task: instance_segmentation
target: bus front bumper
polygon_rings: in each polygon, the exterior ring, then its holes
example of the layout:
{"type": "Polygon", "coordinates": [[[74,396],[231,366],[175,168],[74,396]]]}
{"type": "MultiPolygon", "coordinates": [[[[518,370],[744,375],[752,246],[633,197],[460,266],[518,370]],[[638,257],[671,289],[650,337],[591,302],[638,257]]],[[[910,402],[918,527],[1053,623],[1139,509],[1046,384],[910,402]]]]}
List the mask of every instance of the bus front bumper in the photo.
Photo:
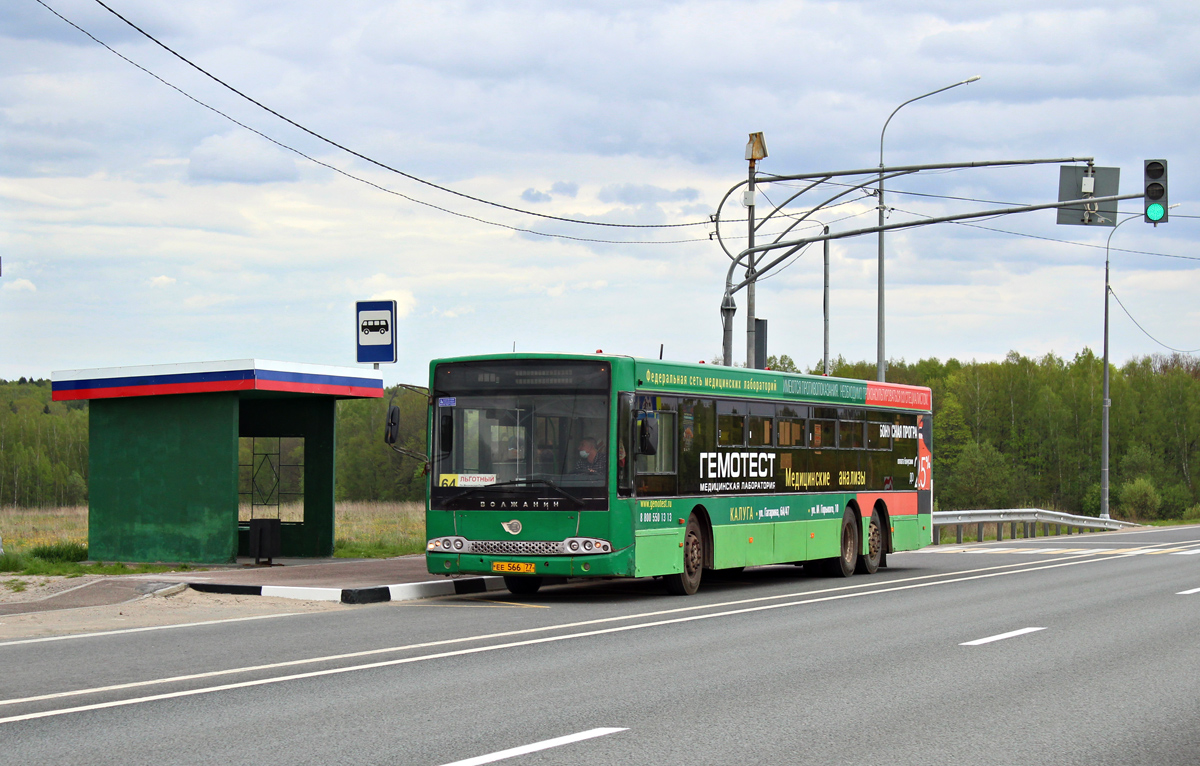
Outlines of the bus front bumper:
{"type": "Polygon", "coordinates": [[[632,576],[634,571],[633,550],[632,546],[611,553],[571,556],[543,556],[489,555],[428,552],[426,556],[428,572],[434,574],[522,575],[561,577],[617,577],[632,576]]]}

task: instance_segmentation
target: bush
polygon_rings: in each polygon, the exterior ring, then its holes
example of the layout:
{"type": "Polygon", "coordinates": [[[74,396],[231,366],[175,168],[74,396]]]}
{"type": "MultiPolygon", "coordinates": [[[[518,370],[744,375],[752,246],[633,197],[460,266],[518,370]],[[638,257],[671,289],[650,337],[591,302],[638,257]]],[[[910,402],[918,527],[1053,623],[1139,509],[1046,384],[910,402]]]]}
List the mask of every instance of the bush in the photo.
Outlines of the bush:
{"type": "Polygon", "coordinates": [[[25,567],[26,563],[23,556],[15,552],[9,551],[0,554],[0,572],[15,572],[22,571],[25,567]]]}
{"type": "Polygon", "coordinates": [[[1162,501],[1160,513],[1161,518],[1168,519],[1178,519],[1193,503],[1192,494],[1185,484],[1179,483],[1165,485],[1160,492],[1162,501]]]}
{"type": "Polygon", "coordinates": [[[1151,481],[1143,476],[1135,480],[1121,485],[1119,494],[1121,511],[1127,516],[1139,519],[1152,519],[1157,518],[1162,502],[1161,497],[1151,481]]]}
{"type": "Polygon", "coordinates": [[[58,563],[68,563],[84,561],[88,558],[88,550],[86,545],[75,542],[61,542],[53,544],[36,546],[28,552],[31,556],[47,562],[58,563]]]}
{"type": "Polygon", "coordinates": [[[1081,514],[1087,516],[1096,517],[1100,516],[1101,495],[1101,486],[1098,482],[1090,485],[1084,492],[1081,505],[1081,514]]]}
{"type": "Polygon", "coordinates": [[[1008,461],[990,442],[967,442],[952,466],[949,479],[943,484],[943,497],[952,509],[994,509],[1011,507],[1014,486],[1013,473],[1008,461]]]}
{"type": "Polygon", "coordinates": [[[1200,504],[1194,504],[1183,513],[1182,518],[1186,520],[1195,521],[1200,521],[1200,504]]]}

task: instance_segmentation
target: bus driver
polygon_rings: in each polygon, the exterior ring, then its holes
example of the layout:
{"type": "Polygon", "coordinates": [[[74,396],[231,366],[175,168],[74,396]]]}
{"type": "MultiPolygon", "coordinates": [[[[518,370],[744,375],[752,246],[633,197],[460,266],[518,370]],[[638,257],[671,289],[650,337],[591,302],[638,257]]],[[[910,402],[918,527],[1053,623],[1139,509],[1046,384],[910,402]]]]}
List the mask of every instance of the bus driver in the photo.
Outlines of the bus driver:
{"type": "Polygon", "coordinates": [[[583,437],[579,443],[579,455],[572,473],[603,474],[605,470],[605,459],[598,449],[596,440],[590,437],[583,437]]]}

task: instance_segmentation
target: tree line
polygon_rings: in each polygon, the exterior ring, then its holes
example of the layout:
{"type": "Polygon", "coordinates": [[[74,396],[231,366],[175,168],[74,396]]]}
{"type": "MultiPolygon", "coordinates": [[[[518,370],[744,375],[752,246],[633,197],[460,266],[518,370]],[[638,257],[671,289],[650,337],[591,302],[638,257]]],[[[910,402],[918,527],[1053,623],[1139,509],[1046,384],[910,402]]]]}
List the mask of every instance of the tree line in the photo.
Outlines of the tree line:
{"type": "MultiPolygon", "coordinates": [[[[1094,516],[1099,515],[1103,361],[1087,348],[1069,360],[1052,354],[1031,358],[1011,351],[1003,361],[990,362],[926,359],[913,363],[891,360],[887,369],[887,381],[930,387],[933,394],[934,501],[940,510],[1036,507],[1094,516]]],[[[1200,456],[1200,358],[1175,354],[1137,357],[1119,367],[1110,367],[1110,512],[1121,517],[1141,519],[1200,517],[1200,493],[1195,474],[1200,456]]],[[[832,376],[870,380],[877,378],[874,362],[849,362],[840,357],[829,365],[832,376]]],[[[789,357],[770,358],[774,369],[799,370],[789,357]]],[[[807,372],[822,374],[820,361],[807,372]]]]}
{"type": "Polygon", "coordinates": [[[88,427],[86,402],[51,402],[51,381],[22,378],[12,382],[0,381],[0,504],[27,507],[77,505],[87,501],[88,427]]]}
{"type": "MultiPolygon", "coordinates": [[[[890,361],[888,381],[926,386],[933,390],[935,503],[939,509],[1039,507],[1089,515],[1099,514],[1102,360],[1086,349],[1069,360],[1052,354],[1032,358],[1013,352],[998,362],[946,360],[890,361]]],[[[1138,357],[1111,369],[1110,512],[1120,517],[1146,519],[1200,516],[1200,489],[1195,475],[1200,457],[1200,358],[1179,354],[1138,357]]],[[[68,505],[86,501],[87,459],[87,403],[51,403],[49,381],[22,380],[0,384],[0,504],[24,506],[68,505]]],[[[421,454],[425,450],[426,396],[396,386],[382,399],[340,401],[337,408],[336,481],[338,500],[417,501],[425,494],[424,462],[392,451],[381,441],[387,407],[394,402],[401,412],[399,446],[421,454]]],[[[850,362],[840,357],[829,366],[833,376],[874,380],[874,362],[850,362]]],[[[802,371],[787,355],[768,360],[773,370],[802,371]]],[[[820,361],[805,372],[822,374],[820,361]]]]}

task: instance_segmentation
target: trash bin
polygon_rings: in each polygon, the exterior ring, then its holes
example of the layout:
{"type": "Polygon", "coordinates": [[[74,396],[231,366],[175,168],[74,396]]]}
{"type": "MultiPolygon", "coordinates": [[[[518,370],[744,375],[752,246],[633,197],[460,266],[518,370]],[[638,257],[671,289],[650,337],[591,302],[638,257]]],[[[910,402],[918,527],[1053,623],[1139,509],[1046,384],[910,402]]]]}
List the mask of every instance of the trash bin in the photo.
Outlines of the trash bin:
{"type": "Polygon", "coordinates": [[[279,556],[281,552],[281,520],[277,519],[251,519],[249,523],[249,542],[250,554],[255,556],[255,564],[260,564],[264,558],[269,566],[273,562],[273,558],[279,556]]]}

